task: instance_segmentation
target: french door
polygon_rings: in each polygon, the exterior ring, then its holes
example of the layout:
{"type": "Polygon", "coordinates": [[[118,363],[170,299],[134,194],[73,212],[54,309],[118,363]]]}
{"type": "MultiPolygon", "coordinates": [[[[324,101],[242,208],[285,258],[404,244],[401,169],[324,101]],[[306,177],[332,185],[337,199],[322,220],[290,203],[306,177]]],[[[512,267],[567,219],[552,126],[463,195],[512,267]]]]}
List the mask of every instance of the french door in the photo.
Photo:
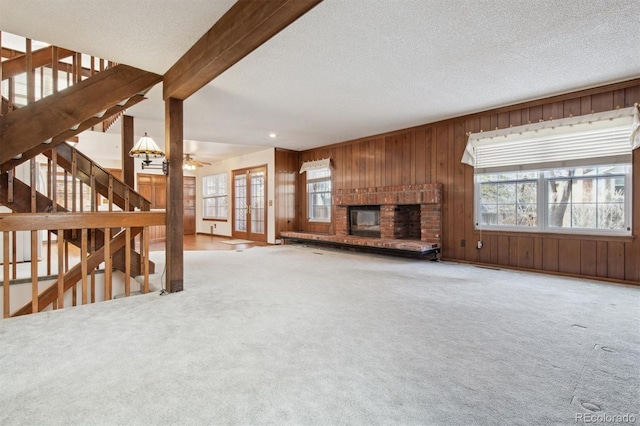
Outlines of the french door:
{"type": "Polygon", "coordinates": [[[266,242],[267,238],[267,171],[266,166],[261,166],[238,170],[233,170],[233,237],[243,239],[266,242]]]}

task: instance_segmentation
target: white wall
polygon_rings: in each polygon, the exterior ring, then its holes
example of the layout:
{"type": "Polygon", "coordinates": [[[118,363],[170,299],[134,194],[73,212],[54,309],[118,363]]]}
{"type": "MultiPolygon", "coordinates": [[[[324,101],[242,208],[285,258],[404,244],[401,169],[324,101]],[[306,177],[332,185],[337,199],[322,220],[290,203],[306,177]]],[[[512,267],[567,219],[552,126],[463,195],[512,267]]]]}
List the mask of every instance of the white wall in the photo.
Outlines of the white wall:
{"type": "Polygon", "coordinates": [[[260,151],[228,159],[214,163],[210,166],[206,166],[197,170],[197,179],[196,183],[197,195],[196,215],[197,223],[196,228],[199,233],[211,234],[225,236],[232,236],[232,229],[231,212],[232,202],[231,198],[232,190],[232,177],[231,173],[233,170],[242,169],[255,166],[267,165],[267,178],[268,182],[267,189],[267,242],[271,244],[275,244],[275,210],[274,206],[275,186],[275,148],[269,148],[260,151]],[[228,212],[229,216],[227,222],[217,221],[202,220],[202,206],[201,181],[203,176],[219,173],[228,173],[228,179],[227,191],[228,197],[228,212]]]}

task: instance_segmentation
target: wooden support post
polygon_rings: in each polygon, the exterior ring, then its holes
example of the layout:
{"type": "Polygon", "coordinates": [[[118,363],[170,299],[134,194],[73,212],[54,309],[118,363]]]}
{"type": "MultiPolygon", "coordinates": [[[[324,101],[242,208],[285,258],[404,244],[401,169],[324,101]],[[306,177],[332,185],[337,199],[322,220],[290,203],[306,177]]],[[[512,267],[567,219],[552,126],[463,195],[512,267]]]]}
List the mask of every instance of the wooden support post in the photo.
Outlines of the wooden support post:
{"type": "Polygon", "coordinates": [[[123,182],[131,188],[134,188],[135,174],[135,163],[133,157],[129,156],[129,151],[134,147],[134,118],[131,116],[123,115],[121,119],[122,138],[122,162],[123,182]]]}
{"type": "Polygon", "coordinates": [[[9,251],[10,235],[8,231],[4,231],[3,234],[3,317],[7,319],[10,315],[10,266],[9,251]]]}
{"type": "Polygon", "coordinates": [[[166,201],[166,289],[169,293],[183,291],[184,270],[183,259],[183,173],[182,165],[183,151],[183,101],[173,98],[165,99],[165,147],[169,170],[166,188],[167,193],[166,201]]]}
{"type": "Polygon", "coordinates": [[[81,231],[81,256],[82,290],[82,305],[87,304],[88,300],[87,293],[88,288],[87,277],[88,273],[87,262],[88,249],[87,238],[87,229],[83,228],[81,231]]]}

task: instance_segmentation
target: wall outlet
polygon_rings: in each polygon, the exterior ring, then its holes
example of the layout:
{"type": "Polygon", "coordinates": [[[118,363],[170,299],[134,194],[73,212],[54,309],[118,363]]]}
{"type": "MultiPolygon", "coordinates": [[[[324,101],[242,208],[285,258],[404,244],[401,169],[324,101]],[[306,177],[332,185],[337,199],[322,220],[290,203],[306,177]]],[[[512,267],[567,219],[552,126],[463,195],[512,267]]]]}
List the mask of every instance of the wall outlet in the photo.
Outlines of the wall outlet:
{"type": "Polygon", "coordinates": [[[483,242],[480,240],[478,240],[477,243],[477,249],[482,249],[483,246],[483,242]]]}
{"type": "Polygon", "coordinates": [[[460,244],[461,247],[465,247],[466,245],[466,241],[465,239],[461,239],[460,244]]]}

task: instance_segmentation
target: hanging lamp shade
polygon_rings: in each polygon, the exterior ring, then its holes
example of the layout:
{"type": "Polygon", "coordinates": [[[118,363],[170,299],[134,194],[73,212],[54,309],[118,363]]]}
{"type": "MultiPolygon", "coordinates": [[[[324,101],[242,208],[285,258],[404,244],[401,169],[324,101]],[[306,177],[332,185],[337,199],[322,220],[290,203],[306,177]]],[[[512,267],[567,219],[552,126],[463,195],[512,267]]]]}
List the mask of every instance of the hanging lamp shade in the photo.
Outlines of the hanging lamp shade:
{"type": "Polygon", "coordinates": [[[165,156],[164,152],[159,148],[152,138],[148,136],[146,132],[145,132],[144,136],[140,138],[133,148],[129,151],[129,155],[132,157],[149,159],[150,158],[161,158],[165,156]]]}

